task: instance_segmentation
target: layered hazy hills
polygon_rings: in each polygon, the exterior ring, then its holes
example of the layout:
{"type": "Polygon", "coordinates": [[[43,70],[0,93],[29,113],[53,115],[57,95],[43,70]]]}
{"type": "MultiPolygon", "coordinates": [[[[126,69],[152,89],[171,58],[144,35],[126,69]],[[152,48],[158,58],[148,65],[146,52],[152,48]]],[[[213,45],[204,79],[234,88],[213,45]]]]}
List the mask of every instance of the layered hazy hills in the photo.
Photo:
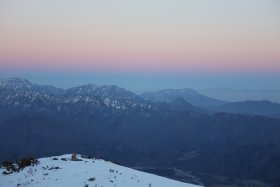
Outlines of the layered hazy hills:
{"type": "Polygon", "coordinates": [[[280,117],[280,104],[271,102],[266,100],[262,100],[264,101],[252,101],[234,102],[225,104],[217,107],[213,107],[212,110],[217,111],[229,113],[242,113],[246,114],[263,115],[274,117],[280,117]]]}
{"type": "Polygon", "coordinates": [[[229,102],[236,102],[250,100],[258,100],[256,101],[268,100],[272,102],[280,103],[280,90],[278,89],[241,89],[223,88],[214,88],[210,89],[202,89],[198,90],[198,92],[209,97],[216,98],[229,102]]]}
{"type": "MultiPolygon", "coordinates": [[[[161,169],[172,168],[177,171],[205,174],[209,178],[200,181],[207,186],[217,184],[217,180],[208,179],[217,175],[226,176],[232,178],[259,180],[272,185],[279,184],[280,168],[280,119],[260,115],[256,116],[242,111],[235,114],[222,111],[209,111],[209,107],[205,108],[192,104],[181,97],[173,96],[174,100],[152,102],[122,88],[115,86],[97,86],[92,84],[68,89],[61,89],[50,86],[35,85],[26,80],[18,79],[0,80],[0,160],[15,160],[26,156],[41,157],[57,155],[74,152],[78,152],[83,154],[92,155],[116,162],[129,167],[154,168],[161,169]]],[[[185,175],[178,176],[173,172],[168,177],[179,179],[183,181],[198,184],[185,175]]],[[[220,101],[221,105],[213,107],[221,107],[232,104],[220,101]]],[[[231,178],[227,183],[235,184],[231,178]]],[[[155,173],[166,176],[162,172],[155,173]]]]}
{"type": "Polygon", "coordinates": [[[176,106],[172,108],[180,109],[185,108],[187,111],[191,108],[196,111],[204,109],[204,111],[212,112],[216,113],[219,112],[232,113],[236,113],[254,115],[262,115],[272,117],[280,117],[280,104],[276,103],[266,100],[260,100],[262,101],[257,100],[253,101],[254,100],[250,100],[235,102],[227,102],[209,97],[204,95],[200,94],[194,90],[190,89],[167,89],[154,92],[149,92],[139,95],[144,99],[150,101],[154,103],[158,103],[159,105],[164,106],[164,103],[168,103],[168,106],[171,107],[176,103],[178,104],[178,100],[180,100],[180,106],[176,106]],[[184,99],[185,103],[182,101],[184,99]]]}
{"type": "Polygon", "coordinates": [[[89,84],[66,89],[57,88],[53,86],[50,86],[34,84],[27,80],[19,78],[10,78],[12,79],[0,80],[0,87],[1,91],[0,95],[2,98],[2,104],[28,106],[29,99],[32,103],[45,104],[59,104],[82,102],[90,103],[91,102],[108,107],[122,108],[122,109],[139,106],[141,107],[156,108],[156,106],[173,109],[200,110],[205,110],[214,112],[239,113],[258,115],[266,115],[272,117],[279,117],[280,111],[280,104],[265,100],[260,101],[258,100],[252,100],[233,102],[226,102],[203,95],[192,89],[167,89],[154,92],[148,92],[138,95],[114,85],[106,85],[98,86],[94,84],[89,84]]]}
{"type": "Polygon", "coordinates": [[[153,92],[147,92],[140,95],[140,96],[146,100],[148,100],[154,102],[171,102],[178,98],[181,98],[193,105],[201,107],[212,107],[221,105],[225,103],[225,102],[220,100],[211,98],[200,94],[194,90],[186,88],[187,89],[166,89],[153,92]]]}
{"type": "Polygon", "coordinates": [[[267,100],[259,101],[247,100],[249,101],[227,102],[202,95],[191,89],[167,89],[154,92],[149,92],[139,95],[114,85],[106,85],[98,86],[94,84],[89,84],[66,89],[57,88],[53,86],[49,86],[34,84],[27,80],[19,78],[10,78],[12,79],[0,80],[0,88],[1,106],[15,107],[24,110],[28,108],[37,111],[43,111],[48,112],[48,110],[67,111],[70,105],[80,105],[82,108],[86,106],[99,110],[103,108],[127,109],[141,107],[155,110],[160,109],[181,110],[203,112],[201,111],[215,113],[219,112],[232,113],[237,113],[253,115],[262,115],[272,117],[280,117],[280,104],[271,102],[267,100]]]}

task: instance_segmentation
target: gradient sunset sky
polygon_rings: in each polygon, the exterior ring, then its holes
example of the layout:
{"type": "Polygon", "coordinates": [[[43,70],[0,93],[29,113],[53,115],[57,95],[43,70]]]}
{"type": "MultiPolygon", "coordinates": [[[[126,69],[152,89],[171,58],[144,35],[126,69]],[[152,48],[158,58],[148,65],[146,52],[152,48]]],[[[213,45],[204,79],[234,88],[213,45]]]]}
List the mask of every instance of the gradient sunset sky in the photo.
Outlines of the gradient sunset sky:
{"type": "Polygon", "coordinates": [[[36,0],[1,0],[0,5],[0,78],[15,76],[23,76],[39,83],[53,84],[64,87],[91,82],[98,84],[116,84],[136,90],[157,89],[165,87],[187,87],[202,88],[219,87],[280,89],[280,1],[276,0],[143,0],[48,0],[44,1],[36,0]]]}

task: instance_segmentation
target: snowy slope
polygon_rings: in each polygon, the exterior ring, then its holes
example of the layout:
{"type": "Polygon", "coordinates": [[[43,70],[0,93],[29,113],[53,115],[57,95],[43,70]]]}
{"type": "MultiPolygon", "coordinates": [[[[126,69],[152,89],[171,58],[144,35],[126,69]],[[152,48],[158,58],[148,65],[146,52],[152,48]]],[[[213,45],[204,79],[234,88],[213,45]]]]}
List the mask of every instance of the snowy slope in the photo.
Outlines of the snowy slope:
{"type": "Polygon", "coordinates": [[[83,158],[79,155],[76,157],[82,161],[71,161],[71,155],[63,155],[57,157],[41,158],[38,165],[25,167],[22,171],[6,175],[2,174],[5,168],[0,169],[0,187],[22,186],[55,187],[83,187],[87,186],[98,187],[197,187],[193,185],[176,181],[169,179],[146,173],[120,166],[107,161],[93,159],[83,158]]]}

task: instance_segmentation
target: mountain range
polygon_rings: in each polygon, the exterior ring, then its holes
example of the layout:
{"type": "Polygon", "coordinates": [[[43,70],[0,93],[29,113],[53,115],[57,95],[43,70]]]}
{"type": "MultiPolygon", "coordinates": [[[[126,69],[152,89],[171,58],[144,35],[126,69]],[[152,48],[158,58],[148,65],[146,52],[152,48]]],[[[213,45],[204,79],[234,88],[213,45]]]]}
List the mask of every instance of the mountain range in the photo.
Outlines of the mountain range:
{"type": "Polygon", "coordinates": [[[146,100],[154,102],[171,102],[178,98],[181,98],[193,105],[200,107],[212,107],[221,105],[226,103],[226,102],[216,99],[211,98],[204,95],[199,94],[198,92],[192,89],[186,88],[184,89],[166,89],[153,92],[147,92],[140,95],[140,96],[146,100]]]}
{"type": "Polygon", "coordinates": [[[230,102],[236,102],[250,100],[256,100],[260,101],[264,100],[268,100],[272,102],[280,103],[280,90],[278,89],[242,89],[222,88],[212,88],[210,89],[201,89],[197,90],[199,93],[205,95],[209,97],[218,98],[225,101],[230,102]]]}
{"type": "Polygon", "coordinates": [[[266,100],[262,100],[264,101],[250,101],[234,102],[225,104],[217,107],[213,107],[212,110],[221,112],[234,113],[239,113],[255,115],[261,115],[273,117],[280,117],[280,104],[271,102],[266,100]]]}
{"type": "MultiPolygon", "coordinates": [[[[0,161],[20,159],[22,157],[31,156],[36,158],[76,152],[110,160],[125,166],[136,168],[171,178],[196,184],[203,184],[207,186],[218,185],[247,184],[249,180],[253,184],[266,184],[271,186],[280,184],[279,178],[280,174],[280,118],[272,117],[266,113],[257,115],[243,111],[226,111],[223,107],[233,104],[215,100],[215,105],[208,104],[203,107],[187,101],[181,91],[178,95],[174,90],[169,93],[166,100],[161,97],[161,92],[157,92],[156,100],[148,99],[146,95],[138,95],[117,86],[98,86],[91,84],[68,89],[62,89],[51,86],[35,85],[24,79],[15,78],[0,81],[0,161]],[[175,175],[179,169],[183,175],[175,175]]],[[[205,98],[202,94],[192,98],[200,97],[205,98]]],[[[261,104],[271,105],[267,101],[261,104]]],[[[167,95],[165,90],[163,96],[167,95]]],[[[206,99],[212,101],[210,97],[206,99]]],[[[274,110],[279,110],[276,106],[274,110]]]]}

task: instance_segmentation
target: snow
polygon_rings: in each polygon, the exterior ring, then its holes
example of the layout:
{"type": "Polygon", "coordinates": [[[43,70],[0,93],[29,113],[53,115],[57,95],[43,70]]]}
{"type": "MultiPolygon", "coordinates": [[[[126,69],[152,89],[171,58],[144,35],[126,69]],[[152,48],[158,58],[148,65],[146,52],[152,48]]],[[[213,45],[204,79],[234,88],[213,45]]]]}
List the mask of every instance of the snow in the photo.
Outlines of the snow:
{"type": "Polygon", "coordinates": [[[104,104],[108,107],[110,104],[110,99],[109,98],[105,98],[104,100],[104,104]]]}
{"type": "Polygon", "coordinates": [[[71,155],[64,155],[55,157],[43,158],[39,159],[39,165],[31,166],[25,168],[19,172],[6,175],[2,174],[5,170],[1,167],[0,172],[0,187],[24,186],[49,187],[55,186],[64,187],[83,187],[87,185],[90,187],[158,187],[197,187],[199,186],[180,182],[169,179],[146,173],[121,166],[108,162],[102,160],[83,158],[79,155],[76,157],[82,161],[71,161],[71,155]],[[61,159],[66,157],[66,161],[63,160],[61,159]],[[57,161],[53,159],[57,157],[57,161]]]}

